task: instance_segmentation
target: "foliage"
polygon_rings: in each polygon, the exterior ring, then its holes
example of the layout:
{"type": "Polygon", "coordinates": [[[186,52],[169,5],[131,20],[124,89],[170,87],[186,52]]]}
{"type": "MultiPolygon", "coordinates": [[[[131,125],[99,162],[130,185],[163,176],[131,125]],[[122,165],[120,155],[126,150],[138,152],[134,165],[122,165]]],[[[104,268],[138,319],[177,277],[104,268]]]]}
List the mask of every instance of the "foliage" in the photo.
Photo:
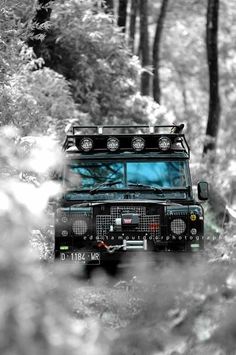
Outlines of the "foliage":
{"type": "Polygon", "coordinates": [[[26,2],[17,4],[13,2],[1,9],[2,15],[1,20],[1,24],[4,29],[2,33],[1,42],[3,51],[0,57],[2,64],[0,73],[2,80],[0,88],[0,104],[1,108],[0,123],[2,125],[12,124],[21,129],[23,134],[28,134],[33,132],[39,134],[57,134],[60,138],[64,137],[64,128],[71,119],[78,117],[77,107],[72,98],[70,92],[69,85],[63,76],[48,68],[44,68],[42,59],[36,59],[32,49],[28,47],[19,38],[19,36],[26,36],[27,29],[22,29],[22,25],[19,20],[19,16],[28,16],[30,5],[26,0],[26,2]]]}
{"type": "Polygon", "coordinates": [[[19,41],[19,37],[25,40],[27,32],[26,24],[30,17],[33,16],[34,6],[34,1],[28,0],[21,1],[9,0],[0,0],[0,47],[1,51],[0,58],[0,70],[1,80],[3,77],[4,73],[11,73],[17,71],[19,63],[21,62],[22,58],[19,58],[19,54],[22,43],[19,41]]]}
{"type": "MultiPolygon", "coordinates": [[[[134,122],[143,122],[149,119],[149,117],[145,110],[145,103],[148,99],[144,99],[143,108],[138,116],[133,115],[135,108],[130,107],[130,103],[138,89],[141,68],[136,57],[132,57],[121,31],[114,23],[113,17],[102,10],[94,7],[94,1],[79,1],[72,0],[68,1],[59,1],[54,4],[51,17],[51,30],[45,41],[42,43],[41,54],[45,61],[46,66],[50,67],[62,74],[69,80],[75,102],[79,104],[80,110],[90,114],[92,123],[109,123],[118,121],[124,123],[129,123],[132,115],[134,122]]],[[[156,105],[155,113],[156,115],[158,110],[156,105]]]]}
{"type": "MultiPolygon", "coordinates": [[[[70,289],[75,287],[70,276],[74,267],[62,268],[56,265],[42,264],[32,249],[29,243],[30,231],[40,223],[44,223],[44,211],[48,199],[52,192],[58,190],[57,186],[46,181],[39,188],[21,181],[18,176],[20,169],[29,168],[29,155],[24,156],[24,151],[14,143],[19,137],[19,132],[6,127],[0,131],[1,186],[0,191],[1,200],[0,211],[1,234],[0,271],[0,285],[1,289],[0,328],[1,332],[0,351],[2,355],[13,354],[45,354],[60,355],[68,352],[73,355],[78,353],[78,348],[84,349],[83,354],[107,354],[107,345],[96,341],[95,332],[99,336],[101,327],[95,322],[78,320],[73,317],[73,311],[70,301],[70,289]]],[[[40,159],[39,155],[43,152],[31,150],[31,168],[38,170],[40,159]]],[[[49,144],[47,154],[52,154],[51,147],[49,144]]],[[[41,164],[49,164],[44,155],[44,160],[41,164]]]]}
{"type": "Polygon", "coordinates": [[[131,56],[126,46],[123,36],[114,24],[111,15],[106,15],[100,10],[94,13],[93,1],[87,2],[57,2],[53,10],[51,35],[43,44],[43,51],[44,59],[35,57],[34,52],[18,38],[26,38],[28,31],[25,24],[33,14],[33,5],[27,1],[18,4],[9,2],[2,10],[3,43],[2,70],[2,83],[0,91],[1,113],[0,124],[13,124],[21,128],[23,134],[37,133],[56,134],[63,140],[64,128],[68,122],[89,123],[113,123],[117,122],[130,123],[130,119],[137,123],[141,123],[150,119],[154,121],[158,119],[162,120],[164,109],[154,104],[150,98],[142,98],[136,94],[140,68],[137,58],[131,56]],[[50,40],[53,40],[53,53],[51,53],[50,40]],[[49,55],[52,69],[48,68],[49,55]],[[81,110],[88,115],[81,115],[81,110]],[[80,19],[79,26],[76,16],[80,19]],[[63,75],[67,76],[68,82],[63,75]]]}
{"type": "Polygon", "coordinates": [[[43,68],[34,71],[30,70],[30,64],[22,67],[19,72],[11,76],[4,88],[1,99],[3,101],[8,102],[8,105],[3,105],[1,124],[13,124],[17,127],[21,128],[24,135],[35,133],[42,134],[55,134],[56,131],[63,138],[65,125],[72,119],[76,117],[76,106],[71,97],[68,85],[62,76],[48,68],[43,68]]]}

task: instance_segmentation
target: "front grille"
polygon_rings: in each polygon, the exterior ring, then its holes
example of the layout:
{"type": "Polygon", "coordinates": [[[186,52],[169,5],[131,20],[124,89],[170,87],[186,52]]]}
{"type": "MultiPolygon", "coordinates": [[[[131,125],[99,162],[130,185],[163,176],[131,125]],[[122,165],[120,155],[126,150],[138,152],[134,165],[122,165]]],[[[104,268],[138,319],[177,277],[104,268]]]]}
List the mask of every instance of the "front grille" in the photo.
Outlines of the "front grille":
{"type": "Polygon", "coordinates": [[[115,225],[115,219],[120,218],[122,214],[126,214],[131,213],[138,214],[140,217],[140,221],[139,225],[136,230],[138,232],[146,232],[150,236],[157,238],[160,234],[160,215],[146,215],[146,206],[112,206],[110,210],[110,215],[96,215],[96,228],[97,236],[100,237],[106,236],[110,230],[111,232],[110,227],[115,225]]]}
{"type": "Polygon", "coordinates": [[[146,232],[147,231],[153,234],[157,234],[155,233],[160,230],[160,216],[158,215],[148,215],[144,216],[141,216],[140,225],[140,231],[146,232]]]}
{"type": "Polygon", "coordinates": [[[112,225],[112,220],[110,215],[97,215],[96,218],[96,228],[97,236],[101,237],[106,235],[109,230],[111,225],[112,225]]]}

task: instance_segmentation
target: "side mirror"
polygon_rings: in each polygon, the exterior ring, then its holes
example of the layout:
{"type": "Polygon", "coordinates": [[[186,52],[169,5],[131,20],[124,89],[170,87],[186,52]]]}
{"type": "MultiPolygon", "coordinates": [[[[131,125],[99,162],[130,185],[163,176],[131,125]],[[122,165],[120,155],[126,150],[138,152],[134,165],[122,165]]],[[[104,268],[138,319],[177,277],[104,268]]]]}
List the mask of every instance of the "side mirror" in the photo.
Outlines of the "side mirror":
{"type": "Polygon", "coordinates": [[[198,183],[198,199],[201,200],[205,201],[208,200],[208,184],[209,183],[205,182],[202,181],[198,183]]]}

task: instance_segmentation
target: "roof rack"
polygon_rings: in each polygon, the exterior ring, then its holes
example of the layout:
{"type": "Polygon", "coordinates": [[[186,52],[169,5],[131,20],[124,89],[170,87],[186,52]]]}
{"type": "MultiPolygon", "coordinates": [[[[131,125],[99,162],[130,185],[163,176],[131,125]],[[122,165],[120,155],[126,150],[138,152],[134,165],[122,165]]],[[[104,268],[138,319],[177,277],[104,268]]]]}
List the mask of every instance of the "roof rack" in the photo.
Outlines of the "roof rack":
{"type": "MultiPolygon", "coordinates": [[[[127,141],[131,135],[134,136],[139,136],[144,138],[148,140],[149,142],[155,140],[155,136],[159,137],[163,136],[167,136],[173,141],[181,144],[182,150],[186,152],[189,157],[190,155],[190,148],[182,131],[184,127],[184,123],[179,125],[113,125],[91,126],[87,125],[79,126],[72,126],[72,132],[67,134],[63,147],[64,151],[73,151],[72,147],[79,148],[81,140],[85,137],[89,137],[96,142],[100,142],[99,146],[95,147],[91,152],[106,150],[106,147],[102,147],[104,146],[106,140],[110,137],[116,137],[121,138],[127,141]],[[100,143],[104,140],[104,144],[100,143]]],[[[147,148],[147,150],[153,149],[154,147],[151,143],[151,147],[147,148]]],[[[126,149],[128,145],[124,145],[121,151],[126,149]]]]}
{"type": "MultiPolygon", "coordinates": [[[[110,129],[114,130],[119,129],[121,130],[130,129],[134,130],[143,129],[147,130],[147,134],[153,134],[157,133],[157,129],[159,134],[160,133],[160,129],[170,129],[170,131],[165,133],[181,133],[184,127],[184,123],[179,125],[127,125],[108,125],[86,126],[73,126],[72,129],[72,135],[77,135],[84,134],[80,131],[83,130],[91,130],[91,134],[105,134],[104,130],[110,129]]],[[[142,133],[145,134],[145,132],[142,133]]]]}

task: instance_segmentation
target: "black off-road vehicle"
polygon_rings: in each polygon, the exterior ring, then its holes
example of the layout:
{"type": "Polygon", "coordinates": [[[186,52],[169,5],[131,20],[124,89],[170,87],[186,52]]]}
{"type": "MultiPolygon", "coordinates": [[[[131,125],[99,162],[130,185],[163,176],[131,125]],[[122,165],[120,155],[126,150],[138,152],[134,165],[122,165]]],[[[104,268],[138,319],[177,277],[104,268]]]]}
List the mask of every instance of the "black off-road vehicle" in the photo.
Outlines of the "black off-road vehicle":
{"type": "MultiPolygon", "coordinates": [[[[67,135],[63,148],[65,152],[66,157],[62,180],[64,189],[64,193],[55,210],[55,258],[64,261],[75,261],[87,264],[99,264],[103,262],[119,260],[126,256],[136,255],[140,256],[140,252],[179,251],[198,251],[204,249],[204,215],[202,205],[194,199],[193,194],[189,166],[190,150],[182,130],[184,125],[177,126],[123,126],[73,127],[72,133],[67,135]]],[[[198,182],[198,200],[204,200],[208,199],[208,187],[206,182],[198,182]]]]}

